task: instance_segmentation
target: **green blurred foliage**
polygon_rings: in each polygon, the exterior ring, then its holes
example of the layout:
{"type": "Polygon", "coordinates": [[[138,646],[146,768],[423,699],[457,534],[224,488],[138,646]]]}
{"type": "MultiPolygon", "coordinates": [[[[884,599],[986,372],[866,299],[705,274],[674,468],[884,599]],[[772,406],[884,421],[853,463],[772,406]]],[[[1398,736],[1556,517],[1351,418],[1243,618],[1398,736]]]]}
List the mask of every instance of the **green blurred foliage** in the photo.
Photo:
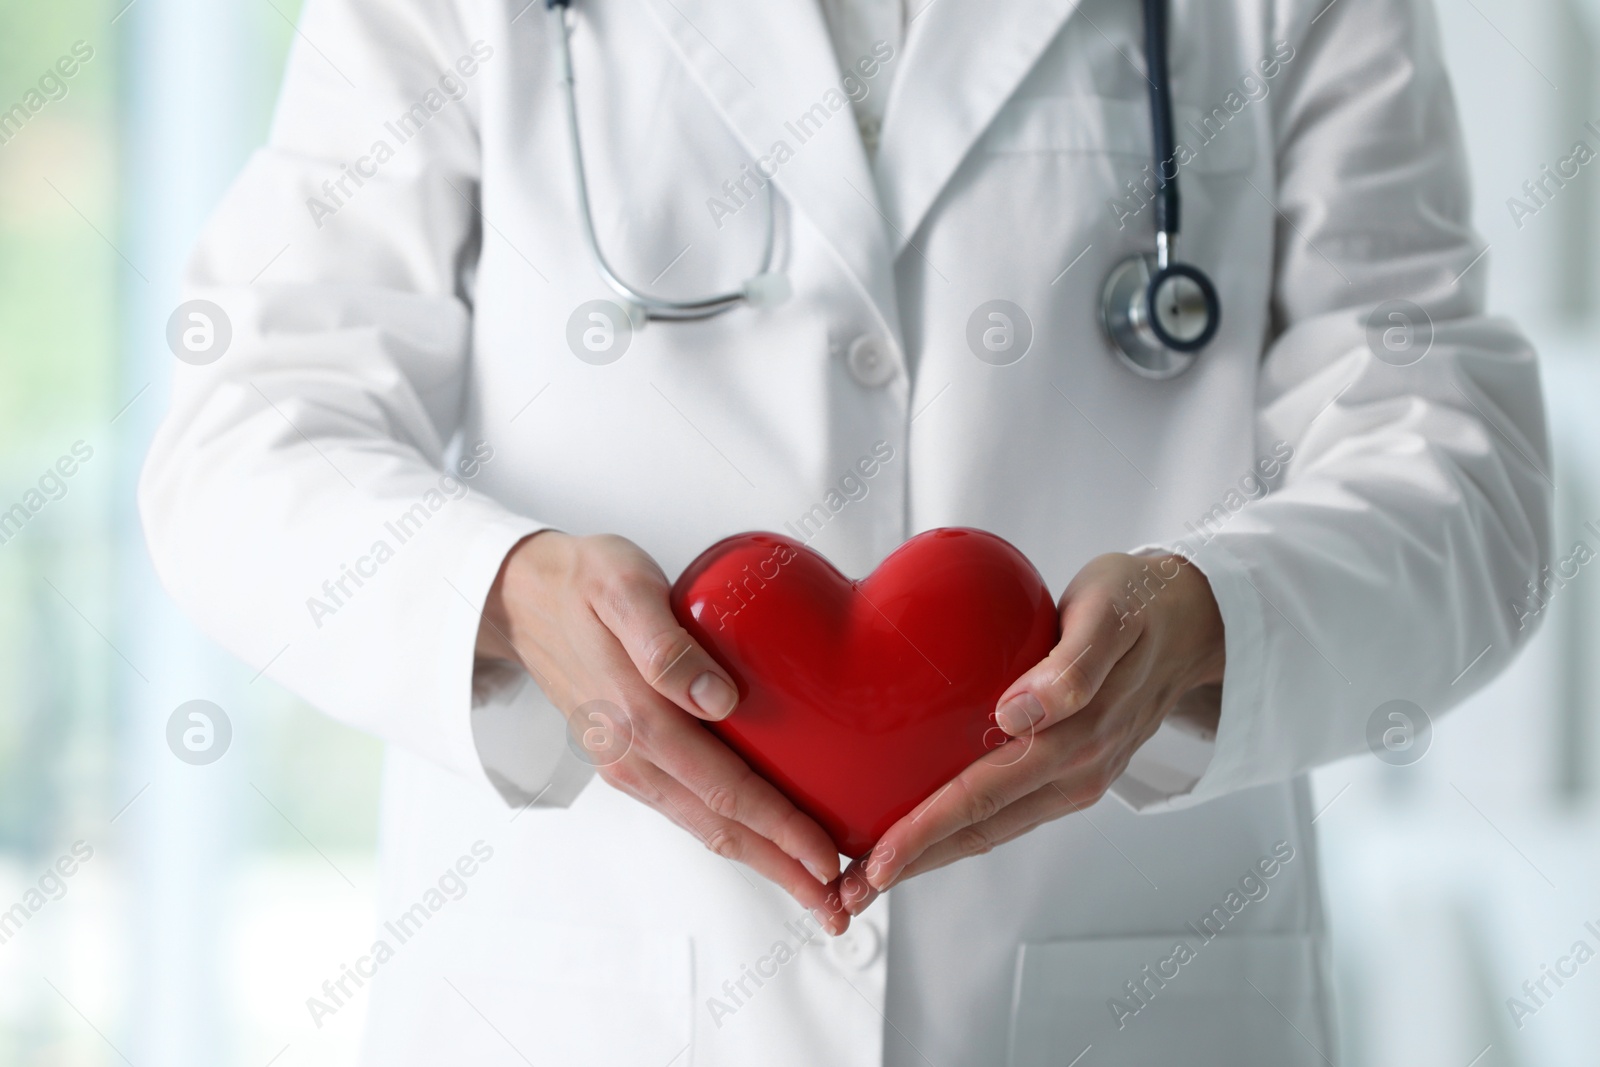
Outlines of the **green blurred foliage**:
{"type": "Polygon", "coordinates": [[[116,255],[91,226],[114,232],[115,154],[110,134],[114,115],[115,60],[109,31],[91,41],[93,26],[110,27],[99,3],[71,0],[45,4],[6,0],[0,7],[0,111],[18,103],[78,40],[93,48],[93,57],[64,83],[67,95],[50,101],[0,148],[0,456],[10,461],[61,428],[94,419],[110,400],[114,371],[116,255]]]}

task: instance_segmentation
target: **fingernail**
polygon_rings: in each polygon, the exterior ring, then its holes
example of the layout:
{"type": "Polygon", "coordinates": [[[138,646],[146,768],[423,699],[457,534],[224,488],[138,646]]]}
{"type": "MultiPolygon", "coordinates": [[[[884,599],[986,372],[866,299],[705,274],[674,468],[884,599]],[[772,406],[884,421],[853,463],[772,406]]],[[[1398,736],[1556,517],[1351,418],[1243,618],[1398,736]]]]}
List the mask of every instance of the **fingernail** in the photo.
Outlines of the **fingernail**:
{"type": "Polygon", "coordinates": [[[847,909],[852,916],[858,916],[864,912],[876,898],[878,892],[871,887],[870,882],[863,877],[862,882],[862,893],[847,905],[847,909]]]}
{"type": "Polygon", "coordinates": [[[709,717],[716,720],[726,718],[735,708],[737,701],[737,693],[731,685],[715,673],[707,671],[700,674],[692,683],[689,689],[689,696],[696,706],[709,717]]]}
{"type": "Polygon", "coordinates": [[[802,859],[801,861],[806,870],[820,883],[827,885],[832,879],[827,876],[822,868],[810,860],[802,859]]]}
{"type": "Polygon", "coordinates": [[[999,708],[996,714],[996,722],[1004,731],[1015,736],[1027,732],[1044,717],[1044,710],[1038,700],[1030,693],[1024,692],[1011,699],[999,708]]]}

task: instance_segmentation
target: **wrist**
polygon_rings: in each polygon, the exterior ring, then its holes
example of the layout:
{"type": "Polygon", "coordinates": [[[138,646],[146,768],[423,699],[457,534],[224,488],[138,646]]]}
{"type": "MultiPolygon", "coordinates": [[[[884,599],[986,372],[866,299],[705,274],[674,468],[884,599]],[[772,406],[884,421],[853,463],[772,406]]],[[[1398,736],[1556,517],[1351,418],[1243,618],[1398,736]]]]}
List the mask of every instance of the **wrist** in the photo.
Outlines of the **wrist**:
{"type": "Polygon", "coordinates": [[[544,535],[564,536],[553,530],[543,530],[531,534],[517,542],[506,554],[485,599],[475,646],[476,658],[522,662],[515,641],[517,628],[513,602],[520,596],[526,596],[527,576],[533,569],[530,555],[536,542],[544,539],[544,535]]]}
{"type": "Polygon", "coordinates": [[[1185,691],[1207,685],[1221,685],[1226,665],[1225,627],[1208,579],[1192,562],[1181,556],[1172,555],[1160,559],[1163,572],[1176,568],[1178,576],[1173,580],[1177,587],[1179,608],[1173,621],[1177,631],[1174,635],[1184,665],[1185,691]]]}

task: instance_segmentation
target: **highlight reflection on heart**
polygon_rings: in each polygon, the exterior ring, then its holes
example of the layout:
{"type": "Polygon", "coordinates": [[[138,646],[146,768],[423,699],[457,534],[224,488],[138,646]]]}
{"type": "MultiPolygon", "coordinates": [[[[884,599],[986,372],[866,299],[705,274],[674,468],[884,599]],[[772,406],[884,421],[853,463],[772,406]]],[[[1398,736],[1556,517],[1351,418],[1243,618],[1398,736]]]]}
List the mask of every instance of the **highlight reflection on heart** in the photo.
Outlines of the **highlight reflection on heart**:
{"type": "Polygon", "coordinates": [[[1044,581],[1024,555],[998,536],[970,528],[942,528],[917,535],[894,552],[866,579],[852,582],[817,553],[789,537],[767,533],[743,533],[712,545],[685,570],[672,589],[672,609],[685,627],[732,675],[742,698],[735,713],[711,729],[830,833],[841,853],[858,858],[895,822],[1004,737],[993,724],[996,699],[1016,678],[1046,655],[1058,638],[1057,608],[1044,581]]]}

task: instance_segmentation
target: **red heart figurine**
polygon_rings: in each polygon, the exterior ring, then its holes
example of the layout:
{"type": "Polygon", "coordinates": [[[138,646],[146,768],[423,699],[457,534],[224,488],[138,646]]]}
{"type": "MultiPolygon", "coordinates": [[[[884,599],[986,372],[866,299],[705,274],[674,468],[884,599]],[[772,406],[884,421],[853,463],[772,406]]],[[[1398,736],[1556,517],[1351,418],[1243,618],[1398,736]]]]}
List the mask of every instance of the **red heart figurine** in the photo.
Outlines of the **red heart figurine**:
{"type": "Polygon", "coordinates": [[[765,532],[728,537],[703,552],[674,583],[671,600],[676,617],[733,677],[742,700],[729,719],[708,727],[828,831],[841,852],[854,859],[865,853],[891,825],[989,749],[1004,741],[992,715],[998,698],[1013,681],[1047,654],[1058,638],[1057,608],[1041,576],[1024,555],[1000,537],[972,528],[941,528],[917,535],[889,556],[868,579],[852,582],[820,555],[793,539],[765,532]]]}

